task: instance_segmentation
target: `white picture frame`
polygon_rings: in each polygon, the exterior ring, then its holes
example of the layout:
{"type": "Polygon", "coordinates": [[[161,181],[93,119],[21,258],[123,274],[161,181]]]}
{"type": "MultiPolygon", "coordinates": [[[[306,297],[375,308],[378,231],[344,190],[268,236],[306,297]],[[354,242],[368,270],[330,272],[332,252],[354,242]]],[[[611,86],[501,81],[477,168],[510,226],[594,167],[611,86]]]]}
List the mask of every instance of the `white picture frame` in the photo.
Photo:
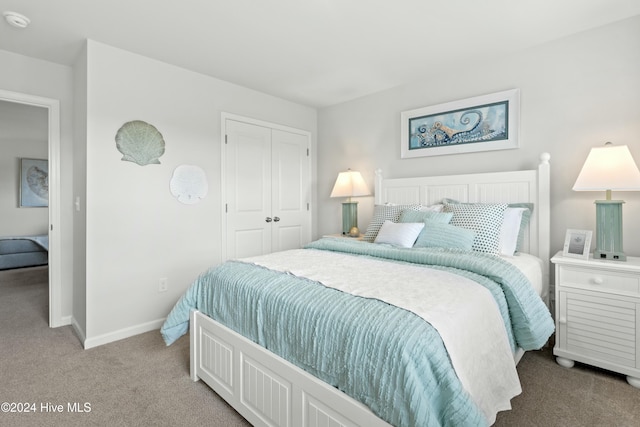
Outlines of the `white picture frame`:
{"type": "Polygon", "coordinates": [[[519,148],[519,125],[520,105],[519,88],[504,91],[401,112],[401,158],[410,158],[519,148]]]}
{"type": "Polygon", "coordinates": [[[588,259],[589,257],[592,235],[592,230],[567,229],[565,239],[563,250],[563,256],[584,259],[588,259]]]}

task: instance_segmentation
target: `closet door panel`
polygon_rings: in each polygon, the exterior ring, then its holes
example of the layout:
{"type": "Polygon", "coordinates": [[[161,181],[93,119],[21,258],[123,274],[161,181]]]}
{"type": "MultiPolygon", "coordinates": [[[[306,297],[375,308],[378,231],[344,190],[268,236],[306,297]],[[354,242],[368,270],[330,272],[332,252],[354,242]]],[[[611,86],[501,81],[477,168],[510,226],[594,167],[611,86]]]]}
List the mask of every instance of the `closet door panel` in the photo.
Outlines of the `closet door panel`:
{"type": "Polygon", "coordinates": [[[272,168],[272,212],[274,217],[280,220],[273,223],[272,240],[272,251],[278,251],[299,248],[310,241],[311,217],[309,205],[310,201],[310,172],[308,152],[308,136],[274,129],[272,133],[272,168]]]}
{"type": "Polygon", "coordinates": [[[259,255],[271,252],[272,221],[266,219],[271,218],[271,143],[271,129],[260,126],[231,120],[227,120],[226,125],[227,134],[225,168],[226,178],[225,183],[227,228],[226,226],[227,258],[238,258],[259,255]]]}

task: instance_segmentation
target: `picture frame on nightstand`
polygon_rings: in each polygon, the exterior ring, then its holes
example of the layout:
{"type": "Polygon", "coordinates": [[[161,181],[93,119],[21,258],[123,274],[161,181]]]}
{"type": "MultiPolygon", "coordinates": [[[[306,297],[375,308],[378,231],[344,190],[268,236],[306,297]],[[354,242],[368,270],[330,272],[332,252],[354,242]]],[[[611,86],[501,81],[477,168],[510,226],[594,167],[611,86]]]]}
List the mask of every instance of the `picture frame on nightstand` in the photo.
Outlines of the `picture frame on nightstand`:
{"type": "Polygon", "coordinates": [[[565,239],[563,250],[563,256],[584,259],[588,259],[589,257],[592,235],[592,230],[567,229],[565,239]]]}

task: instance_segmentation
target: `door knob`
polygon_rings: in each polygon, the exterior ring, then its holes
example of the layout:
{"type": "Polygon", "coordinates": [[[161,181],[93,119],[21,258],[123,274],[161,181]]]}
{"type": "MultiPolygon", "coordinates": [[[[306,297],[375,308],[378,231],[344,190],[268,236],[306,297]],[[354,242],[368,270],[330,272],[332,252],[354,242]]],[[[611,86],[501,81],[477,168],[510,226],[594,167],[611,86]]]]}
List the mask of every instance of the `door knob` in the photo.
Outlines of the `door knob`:
{"type": "Polygon", "coordinates": [[[276,222],[280,221],[280,218],[276,216],[273,218],[274,222],[276,222]]]}
{"type": "Polygon", "coordinates": [[[265,222],[270,223],[268,222],[272,222],[272,218],[271,217],[267,217],[265,220],[265,222]]]}

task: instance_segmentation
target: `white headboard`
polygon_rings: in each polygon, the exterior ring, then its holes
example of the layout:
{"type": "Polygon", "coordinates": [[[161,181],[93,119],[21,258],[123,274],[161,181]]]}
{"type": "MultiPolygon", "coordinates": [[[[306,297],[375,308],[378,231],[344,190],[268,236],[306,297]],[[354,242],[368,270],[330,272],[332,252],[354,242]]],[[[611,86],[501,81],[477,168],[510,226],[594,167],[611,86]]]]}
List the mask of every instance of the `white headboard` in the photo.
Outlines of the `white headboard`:
{"type": "Polygon", "coordinates": [[[543,262],[543,284],[548,288],[549,280],[550,238],[550,154],[542,153],[537,169],[530,170],[456,175],[390,179],[383,178],[381,169],[376,171],[375,190],[375,204],[389,203],[404,204],[418,203],[428,205],[439,203],[444,198],[449,198],[464,202],[495,203],[533,203],[534,207],[528,231],[525,236],[523,251],[538,256],[543,262]]]}

